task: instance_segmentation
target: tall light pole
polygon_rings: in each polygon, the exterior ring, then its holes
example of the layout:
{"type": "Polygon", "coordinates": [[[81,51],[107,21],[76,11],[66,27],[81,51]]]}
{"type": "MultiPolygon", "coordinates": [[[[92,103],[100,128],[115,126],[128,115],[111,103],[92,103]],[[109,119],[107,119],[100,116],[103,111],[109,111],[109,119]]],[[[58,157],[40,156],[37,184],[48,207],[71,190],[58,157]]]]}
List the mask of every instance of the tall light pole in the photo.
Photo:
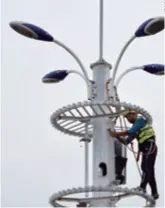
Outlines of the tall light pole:
{"type": "MultiPolygon", "coordinates": [[[[97,186],[102,185],[107,185],[114,181],[115,181],[115,159],[114,154],[115,156],[114,147],[114,139],[109,135],[107,130],[109,126],[109,119],[107,118],[98,118],[94,119],[92,123],[93,123],[93,184],[97,186]]],[[[93,102],[99,102],[108,101],[106,87],[106,83],[110,76],[110,71],[112,67],[111,64],[110,64],[103,60],[103,13],[104,15],[103,8],[104,10],[103,0],[100,0],[100,11],[99,32],[100,36],[99,41],[99,60],[91,65],[91,68],[93,72],[93,81],[95,82],[96,86],[96,94],[92,101],[93,102]]],[[[95,208],[95,206],[114,206],[113,202],[108,199],[107,200],[95,201],[94,200],[92,204],[95,208]]],[[[94,195],[96,197],[105,195],[106,194],[101,192],[99,193],[95,192],[94,195]]],[[[98,114],[100,110],[98,109],[98,114]]]]}
{"type": "MultiPolygon", "coordinates": [[[[79,75],[84,79],[88,89],[88,99],[91,99],[90,103],[87,103],[69,106],[59,110],[55,113],[55,117],[56,118],[52,117],[52,121],[57,118],[58,121],[60,113],[67,119],[73,119],[72,114],[69,118],[65,114],[65,110],[67,110],[73,114],[71,111],[76,105],[76,109],[81,106],[86,111],[88,119],[91,119],[93,130],[92,134],[93,136],[93,183],[94,187],[85,187],[84,189],[72,190],[63,191],[63,192],[56,195],[51,200],[51,204],[55,207],[55,201],[58,195],[60,197],[66,194],[76,193],[86,190],[94,190],[94,198],[91,199],[92,205],[96,207],[98,206],[113,207],[115,206],[115,202],[109,198],[111,192],[106,194],[103,192],[111,190],[109,187],[111,183],[115,181],[115,162],[114,139],[110,137],[107,130],[109,127],[113,128],[114,124],[112,120],[112,116],[108,116],[108,110],[102,106],[100,108],[94,109],[93,105],[95,104],[108,103],[109,101],[107,95],[106,83],[110,77],[110,71],[112,67],[111,65],[103,59],[103,10],[104,6],[103,4],[103,0],[100,0],[100,11],[99,32],[100,36],[99,41],[99,60],[91,65],[91,69],[93,70],[93,81],[91,82],[89,78],[86,70],[80,59],[78,57],[73,51],[44,30],[39,27],[32,24],[20,22],[11,22],[10,25],[15,31],[25,36],[30,38],[39,40],[52,42],[60,46],[70,54],[76,61],[81,69],[83,74],[80,73],[73,70],[54,71],[44,76],[42,80],[45,83],[53,83],[58,82],[64,79],[70,73],[75,73],[79,75]],[[94,115],[90,115],[85,108],[85,106],[91,107],[94,115]],[[99,186],[103,186],[103,188],[99,188],[99,186]],[[92,93],[93,88],[95,92],[92,93]],[[99,197],[100,199],[94,200],[99,197]]],[[[146,21],[139,27],[135,33],[125,45],[119,55],[113,70],[112,78],[110,84],[110,94],[114,102],[114,95],[115,79],[117,70],[122,57],[128,47],[133,40],[138,37],[142,37],[155,34],[161,31],[164,27],[164,20],[161,16],[156,18],[153,18],[146,21]]],[[[79,119],[84,122],[88,122],[84,116],[79,111],[80,117],[74,117],[74,119],[79,119]]],[[[128,108],[129,106],[133,108],[132,105],[128,105],[124,103],[122,105],[128,108]]],[[[82,135],[78,132],[74,132],[74,135],[82,135]]],[[[148,116],[148,114],[142,110],[143,113],[148,116]]],[[[88,182],[86,175],[86,186],[88,182]]],[[[122,191],[119,189],[115,189],[119,192],[122,191]]],[[[117,106],[121,106],[119,102],[117,106]]],[[[114,117],[118,112],[115,114],[114,112],[114,117]]],[[[66,132],[72,132],[70,130],[66,132]]],[[[129,190],[125,190],[126,193],[129,190]]],[[[139,107],[138,110],[141,112],[139,107]]],[[[87,128],[85,132],[87,133],[87,128]]]]}

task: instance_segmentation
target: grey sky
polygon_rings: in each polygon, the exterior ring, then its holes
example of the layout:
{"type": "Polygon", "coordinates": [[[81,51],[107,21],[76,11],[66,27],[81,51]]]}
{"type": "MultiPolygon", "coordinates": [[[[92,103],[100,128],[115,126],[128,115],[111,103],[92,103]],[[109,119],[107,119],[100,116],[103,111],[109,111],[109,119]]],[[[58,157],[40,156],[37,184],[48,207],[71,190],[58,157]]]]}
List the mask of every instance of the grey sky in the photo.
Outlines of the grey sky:
{"type": "MultiPolygon", "coordinates": [[[[50,115],[57,109],[74,102],[82,101],[86,100],[86,87],[82,79],[77,76],[71,75],[63,82],[56,85],[45,85],[41,83],[41,78],[53,69],[73,69],[80,70],[74,59],[62,49],[55,45],[25,38],[14,32],[8,25],[9,21],[18,20],[33,23],[44,28],[52,34],[58,39],[70,47],[81,59],[87,68],[98,59],[98,23],[99,17],[98,0],[68,0],[42,0],[38,1],[30,0],[2,0],[2,122],[2,207],[49,206],[48,199],[54,192],[68,188],[83,186],[83,170],[84,149],[80,147],[79,139],[61,133],[52,127],[49,120],[50,115]]],[[[121,100],[134,104],[139,105],[149,111],[153,117],[159,151],[156,164],[156,174],[159,190],[161,197],[158,201],[158,206],[164,206],[164,136],[164,101],[163,96],[164,90],[163,77],[158,77],[139,71],[135,71],[126,76],[122,81],[119,87],[119,95],[121,100]]],[[[109,0],[105,0],[104,28],[104,58],[113,65],[123,45],[143,21],[152,17],[163,15],[163,0],[140,0],[136,1],[130,0],[117,0],[113,1],[109,0]]],[[[164,63],[163,32],[154,36],[137,40],[130,46],[123,59],[119,68],[118,74],[131,66],[153,63],[164,63]]],[[[140,180],[133,156],[129,151],[128,171],[128,187],[134,187],[138,185],[140,180]]],[[[134,204],[134,199],[129,198],[122,203],[128,205],[134,204]]],[[[90,77],[92,77],[92,72],[89,68],[88,72],[90,77]]]]}

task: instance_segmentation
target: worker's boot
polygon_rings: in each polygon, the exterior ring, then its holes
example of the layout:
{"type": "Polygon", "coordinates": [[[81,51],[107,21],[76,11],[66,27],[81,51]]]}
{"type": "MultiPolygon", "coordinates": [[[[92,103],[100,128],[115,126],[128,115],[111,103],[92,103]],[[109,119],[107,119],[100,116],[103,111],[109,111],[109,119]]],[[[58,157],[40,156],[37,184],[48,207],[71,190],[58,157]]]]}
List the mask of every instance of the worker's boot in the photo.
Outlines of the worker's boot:
{"type": "Polygon", "coordinates": [[[116,156],[115,159],[115,166],[116,180],[118,180],[121,182],[118,184],[124,184],[125,182],[125,175],[124,177],[122,173],[124,169],[126,166],[127,160],[128,159],[120,156],[116,156]]]}
{"type": "Polygon", "coordinates": [[[152,194],[152,197],[156,200],[159,198],[159,194],[157,192],[156,194],[152,194]]]}
{"type": "Polygon", "coordinates": [[[125,176],[121,175],[116,175],[116,180],[120,181],[119,182],[119,184],[123,184],[125,181],[125,176]]]}

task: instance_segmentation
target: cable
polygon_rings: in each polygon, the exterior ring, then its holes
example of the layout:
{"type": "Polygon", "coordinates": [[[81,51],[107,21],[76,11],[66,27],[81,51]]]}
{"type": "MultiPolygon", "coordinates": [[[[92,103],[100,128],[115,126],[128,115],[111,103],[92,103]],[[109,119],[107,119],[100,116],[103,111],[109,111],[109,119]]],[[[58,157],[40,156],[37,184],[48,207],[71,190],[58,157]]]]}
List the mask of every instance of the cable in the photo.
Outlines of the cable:
{"type": "Polygon", "coordinates": [[[142,179],[142,174],[137,160],[136,159],[136,153],[135,155],[134,150],[133,143],[131,143],[131,146],[132,150],[136,163],[137,168],[140,176],[142,179]]]}
{"type": "MultiPolygon", "coordinates": [[[[140,153],[140,155],[150,155],[154,153],[156,149],[156,144],[155,147],[153,150],[146,154],[144,153],[140,153]]],[[[133,150],[129,147],[127,145],[127,148],[135,154],[137,154],[139,153],[133,150]]]]}

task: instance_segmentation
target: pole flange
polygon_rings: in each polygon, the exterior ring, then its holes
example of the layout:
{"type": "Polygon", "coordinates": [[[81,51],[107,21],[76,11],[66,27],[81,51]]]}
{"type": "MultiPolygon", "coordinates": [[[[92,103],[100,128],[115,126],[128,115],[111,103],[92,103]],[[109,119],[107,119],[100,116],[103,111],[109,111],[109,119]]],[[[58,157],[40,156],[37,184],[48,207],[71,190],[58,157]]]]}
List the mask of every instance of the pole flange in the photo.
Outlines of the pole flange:
{"type": "Polygon", "coordinates": [[[109,69],[112,69],[112,65],[103,59],[101,60],[99,60],[91,64],[90,67],[92,69],[96,66],[101,65],[103,65],[106,66],[104,65],[108,66],[109,69]]]}
{"type": "Polygon", "coordinates": [[[90,143],[91,142],[91,138],[83,138],[79,140],[81,141],[79,142],[86,142],[90,143]]]}

